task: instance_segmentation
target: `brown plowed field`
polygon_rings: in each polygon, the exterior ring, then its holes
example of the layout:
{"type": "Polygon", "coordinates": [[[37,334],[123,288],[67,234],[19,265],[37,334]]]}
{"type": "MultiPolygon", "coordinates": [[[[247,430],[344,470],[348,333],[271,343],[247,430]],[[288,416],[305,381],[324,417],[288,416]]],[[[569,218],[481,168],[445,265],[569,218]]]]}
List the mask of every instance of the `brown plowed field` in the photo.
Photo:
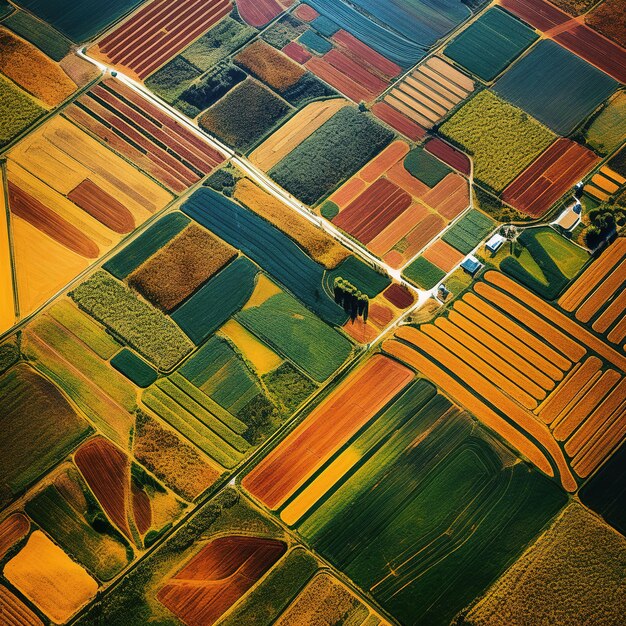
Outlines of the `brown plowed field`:
{"type": "Polygon", "coordinates": [[[294,9],[293,14],[299,19],[306,22],[310,22],[319,17],[319,13],[312,7],[306,4],[301,4],[294,9]]]}
{"type": "Polygon", "coordinates": [[[364,181],[359,178],[352,178],[333,194],[328,199],[341,208],[345,207],[351,202],[360,194],[363,192],[367,185],[364,181]]]}
{"type": "MultiPolygon", "coordinates": [[[[525,410],[493,384],[490,379],[484,376],[462,360],[454,353],[445,348],[423,332],[424,326],[419,330],[406,326],[400,328],[396,333],[397,337],[412,344],[425,352],[434,363],[439,363],[455,374],[457,378],[514,422],[522,432],[527,433],[543,446],[550,455],[558,468],[561,483],[567,491],[574,491],[577,486],[571,474],[561,450],[546,426],[537,421],[532,413],[525,410]]],[[[430,370],[425,368],[424,373],[430,377],[430,370]]],[[[472,411],[479,419],[480,415],[472,411]]]]}
{"type": "Polygon", "coordinates": [[[323,58],[313,57],[306,64],[306,68],[314,74],[352,100],[357,103],[364,101],[368,102],[374,99],[377,95],[337,68],[323,58]]]}
{"type": "Polygon", "coordinates": [[[423,138],[426,134],[426,130],[421,126],[408,117],[385,102],[377,102],[371,108],[372,113],[381,120],[400,133],[415,141],[423,138]]]}
{"type": "Polygon", "coordinates": [[[373,71],[378,73],[385,79],[390,80],[396,77],[402,72],[402,68],[377,52],[346,31],[344,30],[338,30],[332,37],[332,41],[340,47],[352,55],[353,60],[363,63],[373,71]]]}
{"type": "Polygon", "coordinates": [[[451,220],[455,218],[469,206],[469,188],[467,180],[458,174],[452,173],[446,176],[443,180],[423,196],[423,201],[431,207],[447,220],[451,220]]]}
{"type": "Polygon", "coordinates": [[[77,228],[38,200],[9,181],[8,184],[10,212],[23,219],[68,249],[86,258],[93,259],[99,256],[99,250],[98,245],[77,228]]]}
{"type": "MultiPolygon", "coordinates": [[[[139,10],[118,28],[101,40],[98,45],[99,51],[107,57],[112,64],[119,65],[130,69],[142,80],[172,57],[231,11],[232,5],[229,0],[179,0],[173,7],[171,0],[155,0],[139,10]]],[[[257,8],[274,0],[264,0],[264,2],[254,2],[257,8]]]]}
{"type": "Polygon", "coordinates": [[[433,214],[429,214],[421,224],[406,236],[406,240],[408,243],[403,253],[404,262],[407,262],[420,252],[424,247],[442,231],[445,226],[445,221],[439,215],[433,214]]]}
{"type": "Polygon", "coordinates": [[[152,510],[150,500],[146,493],[141,489],[138,488],[133,484],[131,488],[132,496],[132,508],[135,522],[137,529],[142,536],[150,529],[152,522],[152,510]]]}
{"type": "Polygon", "coordinates": [[[503,200],[532,217],[540,217],[565,193],[577,182],[583,178],[601,160],[592,151],[569,139],[561,138],[555,142],[542,154],[504,190],[502,196],[503,200]]]}
{"type": "Polygon", "coordinates": [[[626,238],[618,238],[614,243],[607,248],[602,254],[567,290],[559,299],[558,303],[560,307],[569,312],[573,312],[593,290],[613,269],[626,255],[626,238]]]}
{"type": "Polygon", "coordinates": [[[592,325],[593,329],[599,333],[605,333],[610,326],[623,314],[626,309],[626,289],[617,296],[592,325]]]}
{"type": "Polygon", "coordinates": [[[498,272],[490,271],[485,276],[486,280],[505,290],[513,296],[526,303],[528,307],[532,309],[576,339],[581,344],[594,351],[621,371],[626,371],[626,357],[608,346],[604,342],[593,335],[587,330],[558,311],[551,305],[547,303],[520,285],[498,272]]]}
{"type": "Polygon", "coordinates": [[[575,316],[577,320],[583,323],[588,323],[596,314],[622,286],[626,277],[626,260],[623,260],[602,282],[577,310],[575,316]]]}
{"type": "Polygon", "coordinates": [[[422,352],[396,340],[386,340],[382,347],[385,352],[401,360],[425,375],[434,383],[458,402],[474,414],[479,420],[498,434],[545,473],[550,476],[554,476],[554,472],[550,463],[544,453],[522,433],[501,417],[471,391],[467,384],[462,384],[449,374],[433,360],[426,356],[422,352]]]}
{"type": "Polygon", "coordinates": [[[0,559],[2,559],[15,543],[26,536],[30,528],[30,523],[27,517],[21,513],[14,513],[0,523],[0,559]]]}
{"type": "MultiPolygon", "coordinates": [[[[381,257],[385,256],[405,235],[422,224],[431,215],[426,207],[420,204],[414,204],[397,218],[369,243],[367,247],[373,253],[381,257]]],[[[404,265],[404,256],[400,255],[399,266],[404,265]]]]}
{"type": "Polygon", "coordinates": [[[0,585],[0,622],[6,626],[43,626],[43,623],[31,609],[26,606],[21,600],[8,589],[4,585],[0,585]]]}
{"type": "Polygon", "coordinates": [[[282,52],[290,58],[300,64],[304,64],[312,58],[312,55],[296,42],[290,42],[282,48],[282,52]]]}
{"type": "Polygon", "coordinates": [[[122,234],[132,231],[135,227],[135,222],[132,213],[118,201],[90,180],[86,178],[66,196],[90,215],[115,232],[122,234]]]}
{"type": "Polygon", "coordinates": [[[573,399],[579,391],[581,389],[586,386],[599,371],[602,363],[597,357],[591,356],[585,360],[585,362],[568,376],[557,389],[541,407],[539,413],[539,417],[547,424],[551,424],[573,399]]]}
{"type": "Polygon", "coordinates": [[[377,75],[365,67],[363,61],[359,63],[354,60],[339,50],[333,49],[323,56],[324,60],[330,64],[343,74],[351,78],[375,97],[381,94],[387,88],[387,82],[383,80],[377,75]]]}
{"type": "Polygon", "coordinates": [[[503,344],[509,347],[528,362],[533,364],[540,371],[555,382],[563,379],[563,372],[570,368],[571,363],[514,322],[491,307],[484,301],[471,293],[466,293],[461,301],[457,301],[454,306],[455,310],[503,344]]]}
{"type": "Polygon", "coordinates": [[[447,273],[451,272],[463,259],[464,255],[442,240],[439,239],[433,243],[424,251],[423,256],[442,270],[447,273]]]}
{"type": "Polygon", "coordinates": [[[305,74],[305,70],[298,64],[261,39],[257,39],[245,48],[234,57],[234,61],[269,86],[281,92],[296,84],[305,74]]]}
{"type": "Polygon", "coordinates": [[[359,171],[358,176],[364,181],[371,184],[384,174],[401,159],[406,156],[410,149],[407,143],[403,141],[395,141],[385,148],[380,154],[375,157],[364,167],[359,171]]]}
{"type": "Polygon", "coordinates": [[[572,434],[589,416],[596,408],[604,398],[615,386],[622,377],[616,370],[607,370],[602,375],[567,414],[564,415],[553,427],[553,434],[558,441],[564,441],[569,438],[572,434]]]}
{"type": "Polygon", "coordinates": [[[471,172],[471,163],[469,157],[459,150],[453,147],[439,138],[434,138],[427,141],[425,145],[426,151],[432,154],[455,169],[468,176],[471,172]]]}
{"type": "Polygon", "coordinates": [[[413,372],[395,361],[376,354],[363,366],[348,376],[321,405],[316,408],[283,442],[260,462],[242,481],[243,487],[269,508],[276,509],[320,466],[413,379],[413,372]]]}
{"type": "Polygon", "coordinates": [[[215,622],[257,582],[286,552],[287,546],[281,541],[256,537],[242,536],[226,536],[213,540],[159,591],[157,595],[158,600],[189,626],[209,626],[215,622]]]}
{"type": "Polygon", "coordinates": [[[396,283],[394,283],[384,291],[383,296],[393,305],[400,309],[405,309],[413,304],[415,300],[413,294],[404,287],[396,283]]]}
{"type": "Polygon", "coordinates": [[[500,5],[535,28],[545,32],[555,29],[552,39],[622,83],[626,82],[626,50],[598,33],[587,26],[581,24],[564,12],[545,0],[500,0],[500,5]]]}
{"type": "Polygon", "coordinates": [[[263,27],[279,15],[284,9],[293,4],[293,0],[284,0],[280,3],[276,0],[237,0],[237,8],[240,15],[246,23],[257,28],[263,27]]]}
{"type": "Polygon", "coordinates": [[[409,173],[405,168],[403,163],[398,163],[391,168],[386,172],[386,177],[393,182],[404,189],[413,196],[420,198],[429,192],[430,188],[424,183],[409,173]]]}
{"type": "Polygon", "coordinates": [[[407,192],[388,180],[381,178],[367,188],[359,197],[339,213],[333,222],[338,226],[365,244],[369,243],[410,206],[412,201],[411,197],[407,192]]]}
{"type": "Polygon", "coordinates": [[[99,437],[89,441],[79,448],[75,454],[75,462],[90,488],[109,517],[126,536],[132,541],[132,537],[128,522],[128,507],[130,491],[130,481],[129,477],[130,467],[128,457],[104,438],[99,437]]]}

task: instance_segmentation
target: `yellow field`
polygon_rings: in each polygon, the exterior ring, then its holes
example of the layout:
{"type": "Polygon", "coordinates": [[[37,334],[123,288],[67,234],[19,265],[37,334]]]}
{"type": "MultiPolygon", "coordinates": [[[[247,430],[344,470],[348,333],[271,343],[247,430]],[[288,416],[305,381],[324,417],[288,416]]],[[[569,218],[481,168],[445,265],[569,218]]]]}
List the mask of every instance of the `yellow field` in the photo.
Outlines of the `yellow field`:
{"type": "Polygon", "coordinates": [[[221,327],[220,332],[233,342],[237,348],[252,365],[260,375],[266,374],[275,369],[282,363],[282,358],[280,357],[235,320],[231,319],[221,327]]]}
{"type": "Polygon", "coordinates": [[[64,196],[85,179],[89,179],[123,204],[132,213],[137,225],[143,222],[153,213],[162,208],[172,200],[173,196],[163,188],[109,149],[88,135],[73,124],[60,116],[56,116],[27,137],[9,152],[9,158],[37,176],[48,185],[64,196]]]}
{"type": "Polygon", "coordinates": [[[259,306],[271,297],[281,292],[280,288],[263,274],[259,274],[253,293],[243,308],[245,309],[259,306]]]}
{"type": "Polygon", "coordinates": [[[94,597],[99,586],[92,577],[40,531],[34,531],[25,546],[4,568],[4,576],[46,615],[56,623],[63,623],[94,597]]]}
{"type": "Polygon", "coordinates": [[[0,27],[0,65],[3,74],[50,107],[56,106],[65,100],[76,90],[77,86],[65,73],[60,67],[34,46],[18,37],[3,27],[0,27]]]}
{"type": "Polygon", "coordinates": [[[6,200],[3,187],[3,177],[0,173],[0,292],[3,296],[0,299],[0,333],[9,329],[15,322],[14,297],[12,263],[9,241],[9,233],[8,216],[6,210],[6,200]]]}
{"type": "Polygon", "coordinates": [[[330,100],[316,101],[306,106],[250,154],[249,160],[263,171],[268,171],[343,107],[349,103],[345,100],[340,98],[330,100]]]}
{"type": "Polygon", "coordinates": [[[349,252],[329,235],[319,229],[313,224],[287,207],[279,200],[264,191],[248,179],[241,179],[236,185],[234,198],[272,223],[294,240],[315,260],[321,264],[327,269],[333,269],[342,261],[349,256],[349,252]]]}
{"type": "Polygon", "coordinates": [[[89,265],[89,260],[84,258],[62,246],[30,224],[20,218],[12,216],[12,230],[20,312],[22,316],[29,314],[62,288],[89,265]]]}
{"type": "Polygon", "coordinates": [[[298,495],[281,513],[281,517],[285,523],[291,526],[295,524],[340,478],[360,460],[361,454],[352,448],[348,448],[338,457],[321,473],[313,480],[311,484],[298,495]]]}

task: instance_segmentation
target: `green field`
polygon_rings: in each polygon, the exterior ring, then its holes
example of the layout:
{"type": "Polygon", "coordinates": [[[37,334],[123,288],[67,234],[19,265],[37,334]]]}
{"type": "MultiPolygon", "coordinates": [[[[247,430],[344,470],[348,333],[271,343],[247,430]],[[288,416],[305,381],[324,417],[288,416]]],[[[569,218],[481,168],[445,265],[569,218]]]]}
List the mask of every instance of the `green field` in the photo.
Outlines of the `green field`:
{"type": "Polygon", "coordinates": [[[277,368],[262,377],[263,382],[272,396],[282,403],[287,412],[291,413],[307,398],[317,389],[316,385],[289,362],[285,361],[277,368]]]}
{"type": "Polygon", "coordinates": [[[516,558],[566,502],[566,497],[555,484],[519,461],[466,414],[451,405],[447,399],[435,394],[430,384],[418,380],[374,424],[375,431],[368,442],[369,429],[351,447],[360,445],[361,459],[320,502],[297,530],[320,552],[404,624],[448,625],[457,612],[488,587],[516,558]]]}
{"type": "Polygon", "coordinates": [[[560,135],[568,135],[590,114],[616,90],[618,83],[603,72],[551,40],[543,40],[499,79],[493,88],[495,93],[512,104],[522,109],[560,135]]]}
{"type": "Polygon", "coordinates": [[[183,230],[190,222],[189,218],[180,212],[174,212],[163,217],[153,224],[144,232],[130,243],[124,247],[123,251],[117,254],[110,260],[103,264],[103,268],[120,280],[124,279],[183,230]]]}
{"type": "Polygon", "coordinates": [[[449,167],[426,151],[421,147],[411,150],[404,159],[404,167],[408,172],[431,188],[435,186],[445,178],[452,171],[449,167]]]}
{"type": "Polygon", "coordinates": [[[111,365],[130,380],[136,385],[143,388],[147,387],[156,381],[157,377],[155,370],[128,348],[124,348],[111,359],[111,365]]]}
{"type": "Polygon", "coordinates": [[[373,298],[387,288],[391,284],[391,280],[388,276],[378,272],[355,256],[351,255],[332,270],[327,270],[323,281],[331,293],[335,277],[341,277],[357,287],[361,292],[366,294],[368,297],[373,298]]]}
{"type": "Polygon", "coordinates": [[[172,105],[182,93],[197,79],[202,75],[202,72],[195,67],[185,59],[181,55],[177,56],[146,79],[145,84],[148,88],[172,105]]]}
{"type": "Polygon", "coordinates": [[[43,108],[36,103],[26,92],[0,74],[0,147],[6,145],[46,112],[43,108]]]}
{"type": "Polygon", "coordinates": [[[283,356],[298,366],[317,382],[323,382],[345,362],[352,350],[352,345],[348,339],[327,325],[305,308],[294,298],[286,293],[280,293],[271,297],[259,306],[251,307],[241,311],[236,317],[244,326],[283,356]]]}
{"type": "Polygon", "coordinates": [[[72,42],[46,23],[34,18],[29,14],[19,10],[3,21],[3,25],[6,26],[23,38],[31,42],[51,58],[56,61],[63,59],[70,51],[72,46],[72,42]]]}
{"type": "Polygon", "coordinates": [[[623,142],[626,135],[626,92],[620,91],[614,96],[592,121],[586,129],[584,135],[589,145],[602,154],[608,154],[614,150],[623,142]]]}
{"type": "Polygon", "coordinates": [[[98,503],[87,489],[77,471],[73,468],[64,474],[64,482],[71,484],[71,491],[60,492],[56,486],[49,485],[26,504],[25,509],[28,515],[68,553],[102,581],[109,580],[121,571],[129,561],[126,548],[121,537],[107,521],[98,503]],[[74,497],[68,502],[70,492],[74,497]]]}
{"type": "Polygon", "coordinates": [[[227,144],[240,152],[247,152],[259,142],[293,110],[288,104],[260,83],[253,79],[248,78],[231,90],[220,100],[203,114],[199,120],[199,125],[208,132],[215,135],[227,144]]]}
{"type": "Polygon", "coordinates": [[[522,22],[498,7],[494,7],[483,14],[451,42],[444,50],[445,55],[485,81],[491,81],[497,76],[528,47],[538,39],[539,35],[522,22]]]}
{"type": "Polygon", "coordinates": [[[276,182],[303,202],[311,206],[331,192],[339,183],[348,178],[364,165],[393,139],[393,134],[375,121],[368,114],[359,112],[355,107],[344,107],[278,163],[269,173],[276,182]]]}
{"type": "Polygon", "coordinates": [[[474,158],[475,177],[495,190],[500,191],[535,159],[554,140],[554,134],[538,122],[519,109],[505,102],[489,91],[482,91],[475,96],[445,123],[440,129],[443,134],[467,150],[474,158]]]}
{"type": "Polygon", "coordinates": [[[91,430],[89,424],[78,415],[58,389],[52,383],[25,364],[19,364],[12,368],[0,378],[0,396],[2,400],[2,410],[0,414],[0,456],[2,460],[0,467],[0,504],[5,505],[72,450],[91,430]]]}
{"type": "Polygon", "coordinates": [[[184,303],[172,314],[172,318],[193,342],[198,345],[214,332],[246,303],[253,292],[258,271],[255,265],[245,257],[239,257],[211,279],[184,303]]]}
{"type": "Polygon", "coordinates": [[[432,289],[445,277],[446,273],[438,267],[422,256],[418,256],[403,272],[403,275],[409,280],[418,286],[424,289],[432,289]]]}
{"type": "Polygon", "coordinates": [[[461,252],[465,254],[469,254],[495,227],[496,223],[493,219],[481,212],[475,209],[471,209],[443,234],[442,240],[461,252]]]}
{"type": "Polygon", "coordinates": [[[192,348],[192,344],[172,320],[144,300],[139,299],[137,295],[125,285],[117,281],[104,271],[98,271],[87,280],[71,291],[69,295],[77,304],[150,361],[160,369],[169,370],[181,360],[192,348]]]}
{"type": "Polygon", "coordinates": [[[536,229],[529,229],[522,232],[517,239],[513,247],[513,255],[510,254],[510,245],[504,244],[501,254],[507,255],[500,261],[500,269],[548,300],[554,300],[565,288],[570,281],[578,275],[590,257],[586,251],[570,242],[548,226],[536,229]]]}

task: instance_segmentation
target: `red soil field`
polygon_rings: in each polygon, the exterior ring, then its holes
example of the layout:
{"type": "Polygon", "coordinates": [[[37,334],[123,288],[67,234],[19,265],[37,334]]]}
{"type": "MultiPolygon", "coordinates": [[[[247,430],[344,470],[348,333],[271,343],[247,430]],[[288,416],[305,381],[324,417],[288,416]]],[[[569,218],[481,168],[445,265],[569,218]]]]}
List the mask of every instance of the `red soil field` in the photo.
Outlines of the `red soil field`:
{"type": "Polygon", "coordinates": [[[588,323],[595,315],[610,299],[622,286],[626,277],[626,260],[623,260],[602,282],[577,310],[575,315],[577,320],[583,323],[588,323]]]}
{"type": "Polygon", "coordinates": [[[574,19],[545,0],[500,0],[500,5],[536,28],[543,31],[555,41],[605,72],[622,83],[626,82],[626,50],[587,26],[574,19]]]}
{"type": "Polygon", "coordinates": [[[341,208],[344,207],[357,197],[366,187],[366,183],[359,178],[352,178],[333,194],[328,199],[336,204],[341,208]]]}
{"type": "Polygon", "coordinates": [[[1,623],[7,626],[43,626],[43,623],[31,609],[5,586],[0,584],[0,613],[1,623]]]}
{"type": "Polygon", "coordinates": [[[411,205],[412,199],[408,193],[393,183],[383,178],[378,180],[370,186],[355,200],[339,213],[332,222],[364,243],[368,243],[411,205]]]}
{"type": "Polygon", "coordinates": [[[172,119],[162,111],[118,80],[109,79],[89,91],[78,99],[81,108],[73,105],[65,111],[68,116],[84,126],[173,191],[180,193],[211,171],[223,161],[223,157],[199,137],[180,123],[172,119]],[[117,131],[108,128],[95,118],[94,113],[117,131]],[[100,103],[106,103],[107,108],[100,103]],[[143,151],[137,149],[137,144],[143,151]]]}
{"type": "Polygon", "coordinates": [[[68,249],[86,258],[97,258],[99,254],[98,246],[75,226],[47,207],[34,197],[9,181],[8,186],[9,205],[11,213],[23,219],[68,249]]]}
{"type": "Polygon", "coordinates": [[[312,58],[312,55],[304,49],[301,45],[296,42],[289,42],[286,46],[282,48],[282,52],[295,61],[302,64],[306,63],[308,60],[312,58]]]}
{"type": "MultiPolygon", "coordinates": [[[[442,347],[436,342],[421,331],[411,327],[402,327],[396,333],[397,337],[409,342],[428,355],[432,363],[443,365],[464,382],[463,388],[472,390],[505,415],[524,433],[528,434],[543,447],[546,452],[550,454],[557,467],[563,487],[568,491],[574,491],[577,487],[565,460],[563,453],[546,426],[537,421],[534,415],[520,406],[495,386],[491,381],[462,360],[457,355],[442,347]]],[[[456,398],[466,407],[482,420],[481,413],[477,413],[465,403],[465,398],[456,398]]],[[[430,377],[432,372],[425,368],[424,372],[430,377]]],[[[518,447],[514,441],[509,440],[514,447],[518,447]]],[[[534,462],[533,457],[527,455],[530,460],[534,462]]],[[[485,422],[488,426],[492,427],[490,423],[485,422]]],[[[552,471],[546,473],[553,475],[552,471]]]]}
{"type": "Polygon", "coordinates": [[[277,17],[287,8],[293,4],[293,0],[283,0],[281,4],[276,0],[237,0],[237,8],[242,19],[250,25],[259,28],[264,26],[277,17]]]}
{"type": "Polygon", "coordinates": [[[347,97],[357,103],[364,101],[368,102],[374,99],[377,95],[361,85],[343,72],[335,67],[323,58],[313,57],[305,65],[307,69],[339,91],[347,97]]]}
{"type": "Polygon", "coordinates": [[[564,441],[569,438],[574,431],[583,423],[621,379],[621,375],[616,370],[607,370],[602,375],[575,405],[561,418],[555,424],[553,428],[553,434],[558,441],[564,441]]]}
{"type": "Polygon", "coordinates": [[[379,74],[388,81],[396,77],[402,72],[402,68],[389,60],[374,50],[345,30],[340,30],[332,36],[332,41],[350,54],[354,60],[363,64],[367,65],[369,69],[379,74]]]}
{"type": "Polygon", "coordinates": [[[576,369],[571,371],[555,392],[544,402],[539,411],[539,417],[547,424],[551,424],[572,400],[579,390],[585,387],[600,370],[602,363],[596,356],[590,356],[581,366],[576,369]]]}
{"type": "Polygon", "coordinates": [[[122,234],[132,231],[136,226],[132,214],[127,208],[89,179],[85,179],[67,195],[68,199],[106,226],[115,232],[122,234]]]}
{"type": "Polygon", "coordinates": [[[306,4],[300,4],[292,13],[299,19],[306,22],[310,22],[319,17],[319,13],[312,7],[306,4]]]}
{"type": "Polygon", "coordinates": [[[140,534],[143,535],[148,531],[152,523],[152,510],[150,500],[148,496],[143,490],[138,488],[133,484],[131,488],[132,496],[132,509],[136,526],[140,534]]]}
{"type": "MultiPolygon", "coordinates": [[[[118,28],[101,40],[98,45],[99,50],[114,64],[119,64],[132,70],[142,80],[189,44],[230,12],[232,8],[231,0],[180,0],[174,8],[170,0],[155,0],[142,8],[118,28]]],[[[274,4],[282,11],[282,7],[272,0],[256,1],[248,3],[244,2],[244,11],[250,6],[258,8],[253,13],[261,13],[266,6],[274,4]]]]}
{"type": "Polygon", "coordinates": [[[127,505],[129,501],[130,489],[130,466],[128,457],[116,447],[103,437],[98,437],[89,441],[79,448],[75,454],[75,462],[92,491],[108,516],[131,541],[132,537],[127,518],[127,505]]]}
{"type": "Polygon", "coordinates": [[[569,312],[573,312],[593,290],[613,269],[626,255],[626,238],[618,238],[615,242],[606,249],[602,254],[566,291],[559,299],[558,303],[560,307],[569,312]]]}
{"type": "Polygon", "coordinates": [[[372,113],[381,120],[400,133],[415,141],[423,138],[426,134],[426,130],[421,126],[384,102],[377,102],[371,108],[372,113]]]}
{"type": "MultiPolygon", "coordinates": [[[[368,249],[373,253],[381,257],[386,254],[408,233],[415,228],[429,216],[428,208],[420,204],[415,204],[405,211],[368,244],[368,249]]],[[[404,257],[400,256],[400,265],[404,257]]]]}
{"type": "Polygon", "coordinates": [[[364,365],[348,376],[321,405],[316,408],[282,443],[267,456],[243,479],[242,484],[245,489],[271,509],[276,509],[320,466],[413,379],[413,372],[398,362],[376,354],[364,365]]]}
{"type": "Polygon", "coordinates": [[[449,165],[451,167],[466,175],[470,175],[471,171],[471,163],[469,157],[465,154],[439,138],[434,138],[427,141],[425,145],[425,150],[449,165]]]}
{"type": "Polygon", "coordinates": [[[422,198],[430,189],[426,184],[419,180],[407,171],[403,163],[397,163],[386,173],[386,177],[400,187],[404,189],[412,195],[418,198],[422,198]]]}
{"type": "Polygon", "coordinates": [[[415,300],[413,294],[406,288],[398,284],[393,284],[384,291],[383,296],[393,305],[400,309],[405,309],[413,304],[415,300]]]}
{"type": "Polygon", "coordinates": [[[527,307],[538,313],[582,344],[613,364],[619,370],[626,371],[626,356],[611,348],[584,328],[526,289],[497,271],[490,271],[485,274],[486,280],[506,291],[514,297],[524,302],[527,307]]]}
{"type": "Polygon", "coordinates": [[[13,545],[27,534],[30,528],[30,523],[27,517],[21,513],[14,513],[0,523],[0,559],[2,559],[13,545]]]}
{"type": "Polygon", "coordinates": [[[368,183],[372,183],[386,172],[409,152],[409,145],[402,141],[395,141],[388,146],[365,166],[361,170],[358,175],[360,178],[368,183]]]}
{"type": "Polygon", "coordinates": [[[365,67],[363,61],[357,62],[339,50],[333,49],[324,55],[323,59],[342,73],[351,78],[370,93],[377,96],[385,90],[388,83],[365,67]]]}
{"type": "Polygon", "coordinates": [[[448,175],[438,184],[423,196],[423,201],[434,209],[443,217],[448,220],[452,220],[462,213],[469,205],[469,186],[467,180],[458,174],[453,173],[448,175]]]}
{"type": "Polygon", "coordinates": [[[464,255],[442,240],[440,239],[431,244],[424,252],[423,256],[429,261],[447,273],[453,270],[463,259],[464,255]]]}
{"type": "Polygon", "coordinates": [[[595,166],[600,160],[592,151],[569,139],[561,138],[556,141],[542,154],[504,190],[502,196],[503,200],[532,217],[540,217],[569,189],[595,166]]]}
{"type": "Polygon", "coordinates": [[[189,626],[208,626],[214,623],[266,573],[286,552],[287,547],[283,542],[271,539],[246,536],[226,536],[213,540],[207,545],[157,593],[157,599],[189,626]]]}

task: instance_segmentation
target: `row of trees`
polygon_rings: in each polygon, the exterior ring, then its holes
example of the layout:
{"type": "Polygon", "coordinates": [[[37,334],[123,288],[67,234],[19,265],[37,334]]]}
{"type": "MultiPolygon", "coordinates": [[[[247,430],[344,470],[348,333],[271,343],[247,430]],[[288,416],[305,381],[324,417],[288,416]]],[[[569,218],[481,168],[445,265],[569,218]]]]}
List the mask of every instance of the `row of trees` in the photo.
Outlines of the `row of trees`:
{"type": "Polygon", "coordinates": [[[338,276],[334,281],[334,300],[348,312],[353,322],[360,315],[366,322],[368,317],[369,307],[369,297],[348,281],[338,276]]]}

